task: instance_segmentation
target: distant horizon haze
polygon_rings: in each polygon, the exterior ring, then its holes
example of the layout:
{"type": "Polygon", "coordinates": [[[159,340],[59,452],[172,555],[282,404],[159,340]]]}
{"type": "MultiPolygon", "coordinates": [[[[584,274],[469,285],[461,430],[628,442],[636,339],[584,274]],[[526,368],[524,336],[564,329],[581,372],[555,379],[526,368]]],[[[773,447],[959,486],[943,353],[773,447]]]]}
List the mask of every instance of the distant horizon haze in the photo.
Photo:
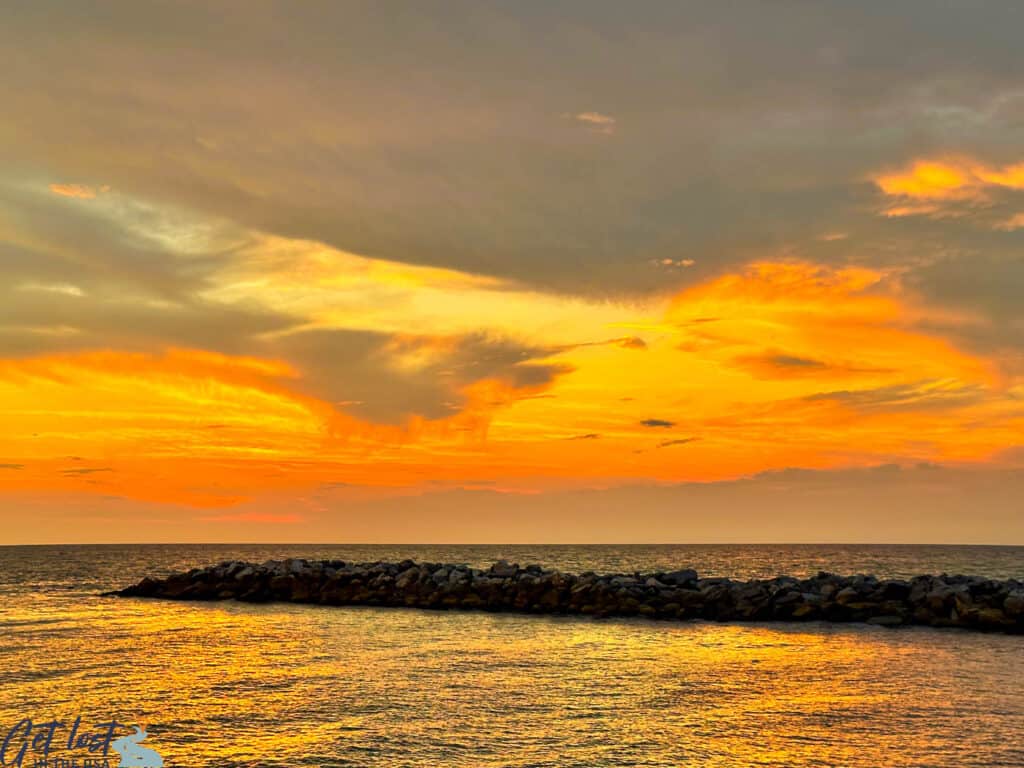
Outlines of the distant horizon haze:
{"type": "Polygon", "coordinates": [[[329,489],[303,503],[269,499],[210,509],[141,502],[126,498],[69,499],[66,507],[55,503],[54,497],[8,496],[2,502],[8,523],[0,532],[0,543],[136,543],[144,538],[154,543],[311,543],[316,542],[377,543],[410,542],[440,544],[455,542],[563,544],[742,543],[818,544],[823,543],[877,544],[1024,545],[1024,517],[1019,510],[1019,499],[1024,498],[1024,474],[985,468],[962,469],[933,466],[898,467],[888,466],[858,470],[790,471],[725,482],[627,486],[525,494],[479,489],[463,489],[366,495],[366,488],[329,489]]]}

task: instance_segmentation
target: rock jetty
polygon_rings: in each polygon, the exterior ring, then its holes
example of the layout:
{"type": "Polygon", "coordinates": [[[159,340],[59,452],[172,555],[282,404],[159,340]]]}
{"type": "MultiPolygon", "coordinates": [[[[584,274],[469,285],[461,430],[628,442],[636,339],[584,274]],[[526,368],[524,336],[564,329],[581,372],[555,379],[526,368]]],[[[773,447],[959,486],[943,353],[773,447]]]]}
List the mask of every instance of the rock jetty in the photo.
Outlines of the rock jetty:
{"type": "Polygon", "coordinates": [[[105,595],[190,600],[280,601],[336,606],[359,605],[591,615],[596,617],[633,616],[672,620],[702,619],[720,621],[799,621],[862,622],[889,627],[915,624],[1024,634],[1024,582],[957,575],[925,576],[882,580],[866,575],[840,576],[824,572],[805,579],[782,576],[773,579],[741,581],[724,578],[700,578],[694,569],[625,574],[565,573],[532,565],[524,567],[501,560],[486,569],[442,563],[314,561],[288,559],[257,564],[234,561],[174,574],[162,579],[145,578],[137,584],[105,595]]]}

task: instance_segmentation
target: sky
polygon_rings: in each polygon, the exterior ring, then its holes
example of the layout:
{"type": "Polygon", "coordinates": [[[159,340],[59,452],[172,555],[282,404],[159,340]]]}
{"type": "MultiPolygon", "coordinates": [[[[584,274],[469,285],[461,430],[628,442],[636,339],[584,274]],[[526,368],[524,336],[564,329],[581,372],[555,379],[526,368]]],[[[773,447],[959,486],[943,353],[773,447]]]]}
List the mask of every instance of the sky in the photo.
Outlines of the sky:
{"type": "Polygon", "coordinates": [[[1024,6],[1016,2],[586,2],[56,2],[8,4],[0,33],[0,543],[139,541],[422,542],[922,542],[1024,544],[1024,90],[1020,75],[1024,6]]]}

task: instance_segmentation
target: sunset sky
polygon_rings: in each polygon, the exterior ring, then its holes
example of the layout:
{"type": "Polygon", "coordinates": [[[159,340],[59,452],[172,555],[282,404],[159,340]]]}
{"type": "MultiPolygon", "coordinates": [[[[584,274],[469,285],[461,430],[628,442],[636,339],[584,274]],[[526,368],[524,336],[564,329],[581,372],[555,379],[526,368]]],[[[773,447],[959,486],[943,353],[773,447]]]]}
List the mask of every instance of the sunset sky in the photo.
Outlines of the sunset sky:
{"type": "Polygon", "coordinates": [[[40,0],[6,7],[0,33],[0,543],[95,541],[862,541],[1024,543],[1024,88],[1021,47],[1024,5],[1009,3],[692,3],[542,2],[62,3],[40,0]]]}

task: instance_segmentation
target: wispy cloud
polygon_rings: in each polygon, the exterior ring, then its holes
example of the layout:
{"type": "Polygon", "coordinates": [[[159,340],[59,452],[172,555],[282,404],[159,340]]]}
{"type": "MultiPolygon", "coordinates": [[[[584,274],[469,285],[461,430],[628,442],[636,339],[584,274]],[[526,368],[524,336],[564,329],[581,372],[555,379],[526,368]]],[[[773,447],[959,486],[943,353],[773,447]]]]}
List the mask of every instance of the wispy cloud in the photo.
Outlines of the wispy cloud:
{"type": "Polygon", "coordinates": [[[821,360],[778,352],[774,352],[761,355],[742,357],[738,359],[740,362],[767,366],[774,369],[800,369],[805,370],[826,368],[826,364],[821,360]]]}
{"type": "Polygon", "coordinates": [[[640,337],[633,336],[631,337],[624,337],[615,341],[618,346],[625,349],[646,350],[648,347],[647,343],[640,337]]]}
{"type": "Polygon", "coordinates": [[[685,269],[694,266],[697,262],[691,258],[676,259],[668,258],[654,259],[652,263],[658,267],[667,268],[685,269]]]}
{"type": "Polygon", "coordinates": [[[685,438],[675,439],[663,441],[658,444],[658,448],[664,448],[674,446],[687,444],[696,441],[698,437],[689,437],[685,438]]]}
{"type": "Polygon", "coordinates": [[[17,289],[21,291],[53,293],[77,297],[82,297],[86,294],[79,286],[69,283],[34,283],[30,282],[19,285],[17,289]]]}
{"type": "Polygon", "coordinates": [[[1024,228],[1024,211],[1013,215],[995,225],[996,229],[1003,231],[1013,231],[1019,229],[1024,228]]]}
{"type": "Polygon", "coordinates": [[[733,359],[733,363],[758,378],[771,379],[785,379],[801,377],[826,376],[848,376],[860,374],[877,374],[892,373],[892,368],[872,366],[864,366],[832,360],[828,361],[814,357],[774,350],[770,350],[760,353],[741,355],[733,359]]]}
{"type": "Polygon", "coordinates": [[[109,186],[103,186],[98,188],[86,185],[69,183],[51,183],[49,187],[50,192],[56,195],[66,197],[85,200],[95,199],[98,195],[109,191],[109,186]]]}
{"type": "Polygon", "coordinates": [[[901,384],[861,390],[848,390],[818,393],[807,397],[807,402],[830,401],[861,412],[883,412],[916,411],[954,408],[978,403],[986,397],[986,390],[976,385],[967,385],[954,381],[924,381],[910,384],[901,384]]]}
{"type": "Polygon", "coordinates": [[[113,472],[114,470],[109,467],[104,467],[90,468],[85,468],[64,469],[60,473],[66,476],[84,476],[97,473],[113,472]]]}
{"type": "Polygon", "coordinates": [[[605,134],[613,134],[616,129],[617,119],[609,115],[594,111],[587,111],[573,115],[573,119],[585,125],[592,131],[605,134]]]}

